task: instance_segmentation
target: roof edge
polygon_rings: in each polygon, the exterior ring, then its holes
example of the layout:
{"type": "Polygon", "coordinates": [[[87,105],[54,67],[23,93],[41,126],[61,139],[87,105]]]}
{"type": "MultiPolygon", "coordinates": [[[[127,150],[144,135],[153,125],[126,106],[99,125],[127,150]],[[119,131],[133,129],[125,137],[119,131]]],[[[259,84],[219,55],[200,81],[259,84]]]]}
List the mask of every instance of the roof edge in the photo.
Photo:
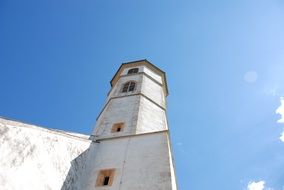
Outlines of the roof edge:
{"type": "Polygon", "coordinates": [[[1,123],[5,125],[5,123],[2,123],[1,120],[4,121],[5,121],[10,124],[20,124],[15,126],[20,127],[27,128],[37,130],[42,130],[42,131],[51,133],[71,138],[76,138],[76,139],[89,141],[89,139],[90,135],[83,134],[75,132],[66,131],[57,129],[48,128],[44,127],[29,123],[13,119],[8,118],[6,117],[0,116],[0,125],[1,123]]]}
{"type": "Polygon", "coordinates": [[[143,62],[143,61],[147,63],[155,69],[162,73],[164,76],[163,75],[164,80],[163,81],[165,82],[166,96],[169,94],[167,82],[166,75],[166,73],[162,70],[156,66],[146,59],[140,59],[142,60],[138,60],[127,62],[122,63],[110,81],[111,88],[113,86],[113,82],[119,72],[123,66],[127,65],[128,64],[138,63],[139,62],[143,62]]]}

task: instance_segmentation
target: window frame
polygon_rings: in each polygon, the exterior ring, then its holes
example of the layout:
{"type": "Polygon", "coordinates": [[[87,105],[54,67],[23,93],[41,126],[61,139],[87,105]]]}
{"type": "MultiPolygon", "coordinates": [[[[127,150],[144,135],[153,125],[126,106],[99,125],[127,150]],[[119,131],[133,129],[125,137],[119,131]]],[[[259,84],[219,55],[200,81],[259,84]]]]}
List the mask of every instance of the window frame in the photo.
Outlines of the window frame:
{"type": "Polygon", "coordinates": [[[112,186],[114,178],[115,173],[115,169],[111,168],[113,169],[103,169],[98,171],[98,173],[96,183],[96,187],[101,187],[112,186]]]}
{"type": "Polygon", "coordinates": [[[128,70],[127,75],[135,74],[139,72],[139,68],[138,67],[136,68],[132,68],[128,70]]]}
{"type": "Polygon", "coordinates": [[[111,129],[111,133],[116,133],[123,132],[125,126],[124,122],[118,122],[120,123],[115,123],[113,124],[111,129]]]}
{"type": "Polygon", "coordinates": [[[136,90],[136,82],[134,81],[128,81],[124,83],[121,89],[121,91],[122,93],[133,92],[136,90]]]}

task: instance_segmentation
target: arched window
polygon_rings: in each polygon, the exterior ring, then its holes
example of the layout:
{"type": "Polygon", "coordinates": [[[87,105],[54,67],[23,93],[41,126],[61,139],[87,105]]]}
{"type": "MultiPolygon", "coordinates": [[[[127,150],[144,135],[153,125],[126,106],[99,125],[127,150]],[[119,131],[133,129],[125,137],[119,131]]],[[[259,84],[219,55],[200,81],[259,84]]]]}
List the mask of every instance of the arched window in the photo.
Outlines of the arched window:
{"type": "Polygon", "coordinates": [[[138,68],[133,68],[128,70],[128,74],[131,74],[138,73],[138,68]]]}
{"type": "Polygon", "coordinates": [[[125,83],[122,89],[122,92],[127,92],[134,91],[136,83],[134,81],[130,81],[126,83],[125,83]]]}

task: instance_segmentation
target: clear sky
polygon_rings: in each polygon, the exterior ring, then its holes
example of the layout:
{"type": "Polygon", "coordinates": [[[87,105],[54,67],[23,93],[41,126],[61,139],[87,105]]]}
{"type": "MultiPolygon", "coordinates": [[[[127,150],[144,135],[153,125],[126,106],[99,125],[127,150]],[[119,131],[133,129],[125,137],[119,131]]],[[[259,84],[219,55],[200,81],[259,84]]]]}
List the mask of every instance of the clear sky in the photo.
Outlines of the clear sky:
{"type": "Polygon", "coordinates": [[[165,0],[121,1],[97,0],[0,0],[0,115],[6,117],[46,127],[89,134],[102,107],[110,87],[109,82],[121,63],[145,58],[162,69],[167,73],[170,94],[168,98],[168,114],[177,173],[178,183],[180,190],[284,190],[284,134],[281,142],[280,136],[284,128],[283,120],[276,110],[284,115],[284,102],[280,108],[280,101],[284,93],[284,0],[278,0],[186,0],[173,1],[165,0]]]}

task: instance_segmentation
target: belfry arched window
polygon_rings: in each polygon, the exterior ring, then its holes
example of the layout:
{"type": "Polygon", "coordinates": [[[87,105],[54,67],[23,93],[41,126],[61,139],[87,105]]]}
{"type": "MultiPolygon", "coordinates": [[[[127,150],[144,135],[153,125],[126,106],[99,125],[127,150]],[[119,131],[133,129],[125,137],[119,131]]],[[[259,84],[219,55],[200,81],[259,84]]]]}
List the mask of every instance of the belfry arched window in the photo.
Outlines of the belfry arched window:
{"type": "Polygon", "coordinates": [[[122,92],[130,92],[135,90],[136,83],[134,81],[130,81],[128,82],[123,85],[122,92]]]}
{"type": "Polygon", "coordinates": [[[136,68],[131,68],[133,69],[129,69],[127,74],[131,74],[138,73],[138,70],[140,69],[136,68]]]}

